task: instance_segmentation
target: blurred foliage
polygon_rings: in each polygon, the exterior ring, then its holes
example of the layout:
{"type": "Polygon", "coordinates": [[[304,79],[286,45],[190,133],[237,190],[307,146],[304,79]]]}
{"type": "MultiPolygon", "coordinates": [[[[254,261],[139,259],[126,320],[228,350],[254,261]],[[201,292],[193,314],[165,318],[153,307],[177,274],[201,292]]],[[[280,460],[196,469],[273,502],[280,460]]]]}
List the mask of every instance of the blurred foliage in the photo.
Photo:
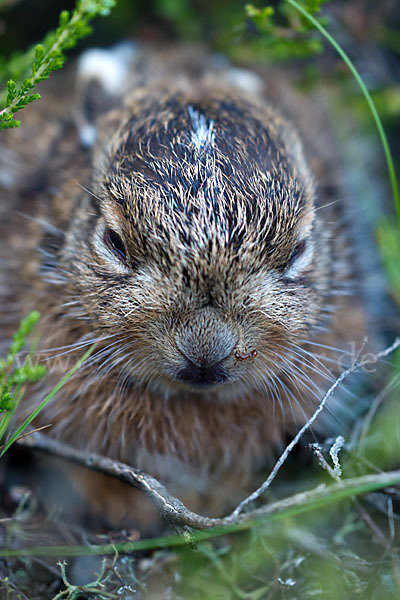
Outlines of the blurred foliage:
{"type": "MultiPolygon", "coordinates": [[[[384,600],[399,598],[400,586],[394,575],[399,569],[400,564],[397,554],[385,557],[377,563],[376,556],[379,546],[370,541],[370,533],[356,510],[349,511],[349,505],[344,504],[331,511],[326,511],[298,520],[290,520],[254,529],[237,538],[226,539],[217,547],[205,543],[193,550],[185,549],[178,553],[173,568],[179,575],[177,583],[173,584],[173,598],[181,600],[231,600],[235,599],[252,600],[270,599],[283,600],[300,600],[316,598],[338,600],[375,597],[384,600]],[[360,544],[356,552],[353,544],[355,534],[359,539],[360,544]]],[[[150,582],[150,598],[165,598],[157,584],[150,582]]]]}
{"type": "MultiPolygon", "coordinates": [[[[245,6],[246,14],[256,27],[257,35],[251,43],[255,55],[263,54],[271,60],[281,60],[297,58],[306,58],[323,51],[323,41],[313,26],[292,6],[283,0],[274,8],[271,4],[261,9],[249,4],[245,6]]],[[[328,0],[306,0],[300,4],[311,14],[319,13],[322,4],[328,0]]],[[[318,20],[322,24],[326,24],[326,19],[319,16],[318,20]]]]}
{"type": "Polygon", "coordinates": [[[46,367],[35,359],[35,352],[38,339],[34,339],[27,350],[28,340],[38,323],[40,318],[38,311],[33,311],[22,320],[18,330],[14,335],[9,350],[5,359],[0,359],[0,459],[18,438],[22,436],[30,424],[63,386],[75,373],[94,350],[96,345],[94,343],[87,351],[52,389],[26,419],[18,427],[15,431],[11,433],[11,427],[13,423],[13,418],[24,395],[27,384],[36,382],[44,378],[47,372],[46,367]]]}
{"type": "Polygon", "coordinates": [[[391,286],[392,293],[397,304],[400,306],[400,238],[398,228],[387,218],[381,222],[377,228],[377,237],[382,257],[383,264],[391,286]]]}

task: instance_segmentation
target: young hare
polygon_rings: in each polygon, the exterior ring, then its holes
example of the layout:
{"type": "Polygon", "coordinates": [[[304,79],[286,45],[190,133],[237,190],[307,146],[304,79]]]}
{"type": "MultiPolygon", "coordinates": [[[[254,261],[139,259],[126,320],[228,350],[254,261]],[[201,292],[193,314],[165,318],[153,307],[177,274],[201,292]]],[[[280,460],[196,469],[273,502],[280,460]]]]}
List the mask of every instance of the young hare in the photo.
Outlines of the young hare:
{"type": "Polygon", "coordinates": [[[35,307],[41,312],[39,355],[51,368],[47,377],[24,397],[23,410],[29,413],[94,340],[98,343],[93,355],[41,413],[37,424],[52,424],[49,434],[79,447],[102,453],[147,470],[166,481],[206,490],[210,477],[239,480],[249,474],[311,414],[328,386],[341,353],[349,350],[348,342],[361,343],[366,331],[361,272],[354,249],[354,232],[349,225],[349,199],[341,182],[333,145],[324,130],[323,108],[279,81],[276,70],[264,78],[224,65],[198,51],[186,50],[184,60],[176,50],[160,52],[119,47],[109,52],[91,51],[80,59],[76,81],[70,73],[48,83],[45,99],[25,111],[22,127],[3,136],[0,175],[2,187],[2,257],[6,278],[2,287],[4,341],[16,327],[20,316],[35,307]],[[297,117],[304,142],[275,105],[297,117]]]}

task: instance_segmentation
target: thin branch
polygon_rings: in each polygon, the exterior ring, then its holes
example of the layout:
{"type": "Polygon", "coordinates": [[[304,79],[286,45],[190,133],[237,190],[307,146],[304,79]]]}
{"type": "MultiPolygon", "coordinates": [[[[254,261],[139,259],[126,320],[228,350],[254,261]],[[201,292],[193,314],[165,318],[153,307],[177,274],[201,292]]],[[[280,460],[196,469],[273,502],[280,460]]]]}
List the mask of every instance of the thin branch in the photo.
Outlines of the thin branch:
{"type": "MultiPolygon", "coordinates": [[[[23,439],[18,444],[39,450],[110,476],[125,482],[142,491],[156,504],[164,518],[175,525],[191,527],[197,529],[207,529],[215,527],[230,527],[232,531],[242,529],[245,524],[253,523],[258,518],[277,516],[289,510],[300,511],[308,511],[317,506],[362,493],[366,493],[400,483],[400,470],[391,472],[375,473],[341,481],[331,485],[322,484],[311,490],[288,497],[249,512],[220,518],[210,518],[199,515],[189,510],[180,500],[169,494],[163,485],[153,477],[139,470],[122,463],[91,453],[81,452],[63,443],[51,439],[40,433],[36,433],[31,436],[23,439]]],[[[131,550],[142,549],[140,543],[138,547],[134,546],[131,550]]],[[[4,555],[0,549],[0,556],[4,555]]],[[[151,548],[151,544],[145,547],[151,548]]]]}
{"type": "MultiPolygon", "coordinates": [[[[280,469],[287,459],[290,453],[300,440],[304,434],[313,424],[319,415],[325,407],[328,400],[339,385],[351,374],[362,368],[362,363],[358,362],[358,356],[357,360],[346,370],[339,376],[326,393],[322,400],[313,414],[286,448],[276,463],[273,469],[268,477],[261,486],[240,503],[233,512],[231,516],[239,515],[247,505],[261,496],[270,486],[280,469]]],[[[396,338],[392,345],[384,350],[376,354],[376,361],[387,356],[400,347],[400,338],[396,338]]]]}
{"type": "MultiPolygon", "coordinates": [[[[28,548],[0,548],[0,557],[35,556],[56,556],[65,557],[69,556],[108,555],[122,554],[156,549],[177,547],[196,543],[220,536],[249,529],[261,518],[269,521],[281,519],[296,515],[303,514],[354,496],[367,493],[400,483],[400,470],[391,472],[366,475],[327,486],[323,484],[313,489],[276,502],[250,512],[241,514],[235,517],[230,516],[218,519],[207,519],[184,509],[187,513],[195,516],[199,521],[192,523],[193,527],[204,530],[191,532],[186,535],[175,535],[146,539],[130,542],[111,543],[98,545],[62,546],[36,546],[28,548]]],[[[186,524],[185,519],[177,522],[181,526],[186,524]]]]}
{"type": "MultiPolygon", "coordinates": [[[[242,508],[261,495],[270,484],[294,447],[307,429],[311,426],[325,406],[328,399],[341,382],[350,374],[361,368],[362,364],[355,362],[352,366],[341,374],[325,395],[315,412],[282,454],[265,483],[239,505],[231,515],[221,518],[208,518],[191,511],[177,498],[171,495],[163,485],[154,477],[140,470],[115,460],[93,453],[82,452],[62,442],[50,438],[38,432],[18,441],[19,445],[32,448],[102,473],[127,483],[145,493],[157,507],[162,517],[173,524],[202,529],[240,525],[261,517],[281,512],[290,508],[298,508],[305,504],[318,502],[327,497],[337,495],[341,498],[349,494],[345,493],[351,489],[354,495],[400,482],[400,471],[374,474],[338,482],[329,486],[322,485],[310,491],[299,494],[262,507],[247,513],[241,514],[242,508]]],[[[388,355],[400,346],[400,337],[390,347],[376,355],[377,359],[388,355]]]]}
{"type": "Polygon", "coordinates": [[[152,476],[140,470],[123,463],[95,453],[84,452],[59,441],[50,438],[36,431],[30,436],[19,440],[18,444],[35,450],[39,450],[46,453],[112,477],[121,481],[125,482],[142,491],[154,502],[162,517],[176,524],[188,525],[197,528],[210,527],[220,520],[210,519],[196,514],[187,509],[181,501],[170,494],[162,484],[152,476]]]}

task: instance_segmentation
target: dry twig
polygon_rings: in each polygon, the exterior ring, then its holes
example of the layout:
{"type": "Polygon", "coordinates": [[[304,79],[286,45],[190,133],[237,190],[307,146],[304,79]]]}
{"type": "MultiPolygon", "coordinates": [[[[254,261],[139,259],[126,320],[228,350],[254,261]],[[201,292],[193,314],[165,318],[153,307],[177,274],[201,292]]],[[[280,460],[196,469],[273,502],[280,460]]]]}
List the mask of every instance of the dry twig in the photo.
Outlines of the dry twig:
{"type": "MultiPolygon", "coordinates": [[[[353,364],[338,377],[328,390],[313,414],[286,448],[276,463],[273,469],[268,477],[261,486],[240,503],[231,515],[239,515],[247,505],[261,496],[270,486],[282,466],[287,459],[294,446],[298,443],[305,433],[313,424],[326,405],[327,401],[339,385],[351,374],[362,368],[363,364],[359,362],[358,358],[353,364]]],[[[396,338],[392,345],[379,353],[374,357],[378,360],[389,355],[400,346],[400,338],[396,338]]]]}
{"type": "MultiPolygon", "coordinates": [[[[268,488],[295,445],[314,422],[325,406],[328,399],[334,391],[347,376],[361,368],[362,364],[356,361],[350,368],[343,372],[329,389],[314,413],[283,452],[266,481],[254,492],[238,505],[231,515],[223,518],[210,518],[199,515],[189,510],[179,499],[172,496],[160,482],[149,474],[125,464],[94,453],[83,452],[61,442],[52,439],[38,432],[18,441],[20,445],[36,449],[121,480],[144,492],[156,505],[162,517],[176,525],[187,526],[199,529],[237,524],[282,511],[311,501],[315,502],[331,494],[341,494],[355,486],[367,489],[374,489],[398,483],[400,479],[400,472],[380,473],[342,481],[330,486],[321,485],[312,490],[262,507],[242,515],[243,509],[251,502],[257,498],[268,488]]],[[[391,346],[376,355],[377,359],[387,356],[400,346],[400,337],[391,346]]]]}

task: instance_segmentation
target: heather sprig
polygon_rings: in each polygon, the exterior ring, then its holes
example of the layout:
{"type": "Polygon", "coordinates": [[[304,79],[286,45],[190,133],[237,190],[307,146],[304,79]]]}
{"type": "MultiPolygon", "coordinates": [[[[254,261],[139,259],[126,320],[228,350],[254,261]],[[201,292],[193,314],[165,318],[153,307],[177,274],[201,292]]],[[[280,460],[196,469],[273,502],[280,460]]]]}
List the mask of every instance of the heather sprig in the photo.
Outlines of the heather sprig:
{"type": "Polygon", "coordinates": [[[0,130],[19,126],[20,122],[14,118],[15,113],[34,101],[40,98],[40,94],[32,91],[38,83],[48,78],[52,72],[61,68],[65,61],[64,51],[75,46],[78,40],[89,34],[91,30],[89,23],[95,16],[107,16],[115,3],[115,0],[78,0],[75,8],[71,15],[68,11],[62,11],[59,20],[59,25],[56,31],[48,33],[42,43],[35,46],[29,50],[23,55],[10,61],[10,66],[8,72],[11,77],[6,84],[6,89],[0,93],[0,118],[0,130]]]}
{"type": "Polygon", "coordinates": [[[44,377],[46,373],[46,368],[41,364],[35,364],[32,360],[33,347],[31,347],[24,360],[21,365],[21,353],[27,345],[27,337],[33,331],[39,320],[40,316],[37,311],[33,311],[25,318],[21,322],[18,331],[15,333],[6,358],[0,360],[0,443],[1,443],[8,429],[13,416],[19,404],[23,394],[25,384],[37,381],[44,377]]]}
{"type": "MultiPolygon", "coordinates": [[[[321,52],[324,44],[314,35],[314,26],[295,9],[283,0],[276,6],[267,6],[263,8],[258,8],[251,4],[245,6],[246,17],[256,26],[260,38],[259,42],[276,60],[297,57],[306,57],[321,52]]],[[[328,0],[303,0],[302,4],[309,13],[315,15],[322,24],[327,20],[319,14],[322,4],[328,0]]]]}
{"type": "Polygon", "coordinates": [[[14,335],[6,359],[0,359],[0,458],[21,435],[22,436],[31,423],[88,358],[95,348],[95,343],[90,348],[58,382],[18,428],[11,435],[10,428],[13,417],[22,399],[27,384],[39,381],[46,376],[47,370],[44,365],[33,360],[36,347],[35,340],[30,346],[29,351],[26,350],[28,336],[32,333],[40,318],[38,311],[34,311],[21,321],[19,329],[14,335]],[[24,351],[25,358],[21,359],[24,351]]]}

